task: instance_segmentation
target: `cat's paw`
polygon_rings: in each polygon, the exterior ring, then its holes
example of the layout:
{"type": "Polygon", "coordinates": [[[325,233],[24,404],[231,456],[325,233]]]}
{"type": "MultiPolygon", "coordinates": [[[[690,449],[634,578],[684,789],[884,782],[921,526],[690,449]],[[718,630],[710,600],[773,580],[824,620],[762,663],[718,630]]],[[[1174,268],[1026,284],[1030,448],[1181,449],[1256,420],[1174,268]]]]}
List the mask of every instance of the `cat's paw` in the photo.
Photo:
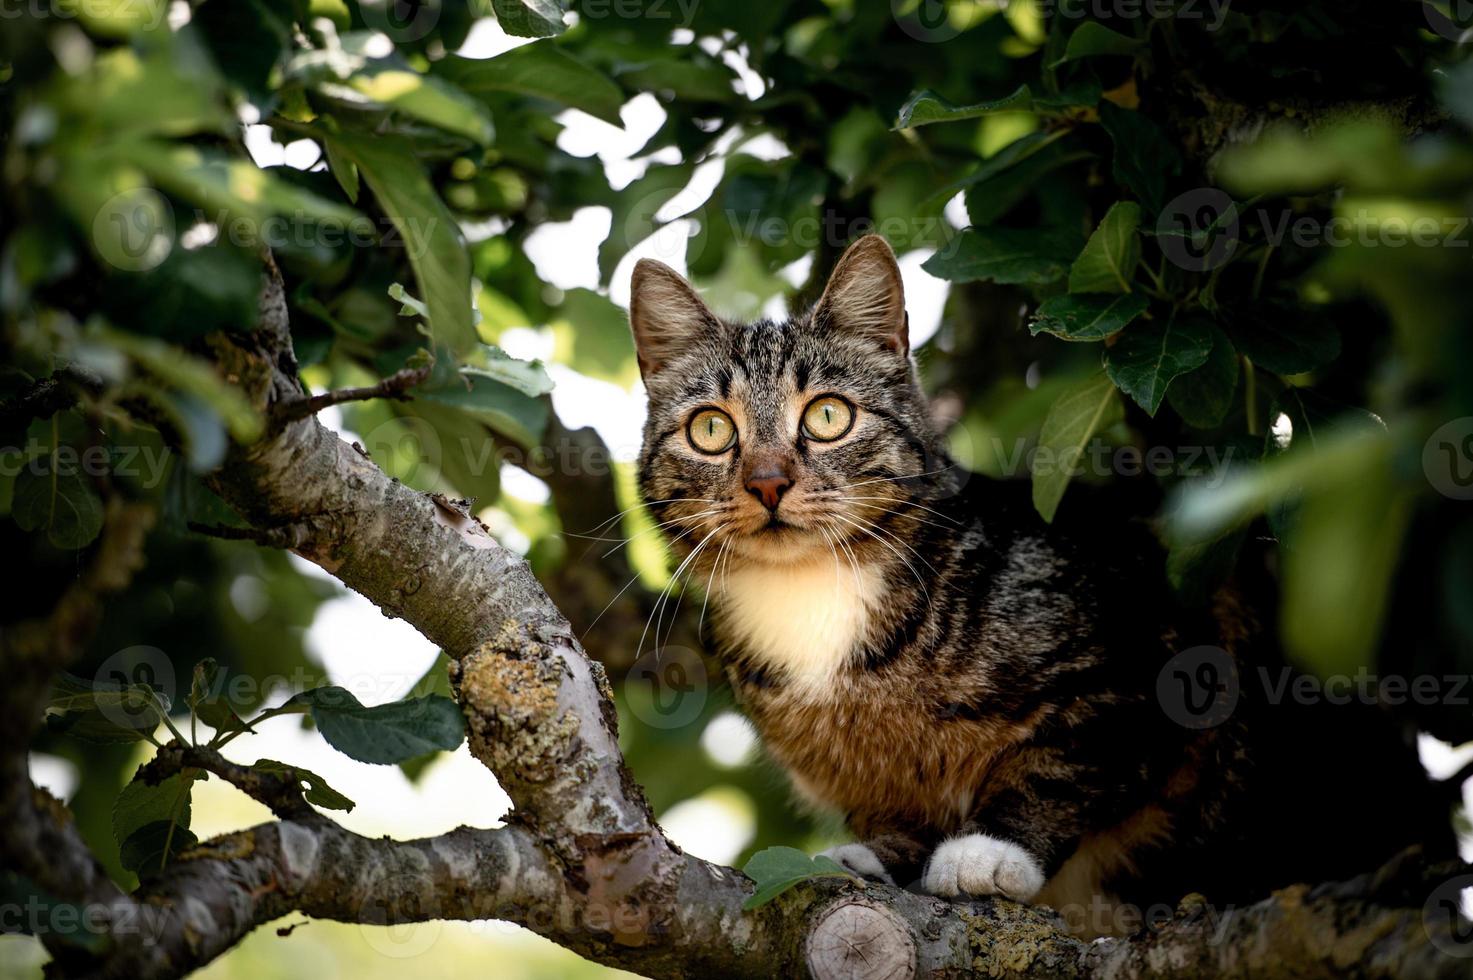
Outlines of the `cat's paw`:
{"type": "Polygon", "coordinates": [[[922,886],[927,893],[944,897],[998,895],[1025,902],[1033,898],[1043,886],[1045,878],[1038,861],[1021,846],[982,834],[971,834],[944,841],[933,853],[922,877],[922,886]]]}
{"type": "Polygon", "coordinates": [[[847,843],[829,848],[820,852],[818,856],[828,857],[846,869],[864,877],[875,879],[893,885],[894,881],[883,865],[870,848],[860,843],[847,843]]]}

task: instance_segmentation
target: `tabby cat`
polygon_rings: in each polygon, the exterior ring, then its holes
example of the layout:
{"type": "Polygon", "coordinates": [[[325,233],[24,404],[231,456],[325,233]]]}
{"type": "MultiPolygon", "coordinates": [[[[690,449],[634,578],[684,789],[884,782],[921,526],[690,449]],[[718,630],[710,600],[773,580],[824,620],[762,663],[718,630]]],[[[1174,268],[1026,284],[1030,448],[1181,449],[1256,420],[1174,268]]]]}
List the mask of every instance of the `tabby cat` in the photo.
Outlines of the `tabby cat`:
{"type": "Polygon", "coordinates": [[[1080,932],[1100,934],[1134,928],[1130,914],[1195,890],[1224,903],[1254,897],[1279,884],[1373,867],[1419,836],[1446,836],[1446,813],[1430,801],[1422,770],[1379,712],[1346,720],[1267,710],[1247,679],[1270,631],[1226,588],[1206,611],[1179,609],[1166,585],[1159,548],[1143,521],[1101,510],[1077,487],[1053,527],[1036,517],[1025,484],[967,475],[948,459],[912,365],[900,272],[885,240],[869,235],[847,249],[814,309],[785,322],[731,323],[713,314],[683,277],[659,262],[642,260],[634,270],[630,317],[650,406],[638,469],[642,495],[691,579],[709,587],[711,644],[770,755],[787,770],[798,797],[843,815],[858,841],[827,852],[853,871],[943,896],[1001,896],[1060,907],[1080,932]],[[1157,685],[1175,653],[1209,644],[1236,659],[1243,691],[1229,717],[1204,726],[1176,721],[1157,685]],[[1368,803],[1367,772],[1397,807],[1368,803]]]}

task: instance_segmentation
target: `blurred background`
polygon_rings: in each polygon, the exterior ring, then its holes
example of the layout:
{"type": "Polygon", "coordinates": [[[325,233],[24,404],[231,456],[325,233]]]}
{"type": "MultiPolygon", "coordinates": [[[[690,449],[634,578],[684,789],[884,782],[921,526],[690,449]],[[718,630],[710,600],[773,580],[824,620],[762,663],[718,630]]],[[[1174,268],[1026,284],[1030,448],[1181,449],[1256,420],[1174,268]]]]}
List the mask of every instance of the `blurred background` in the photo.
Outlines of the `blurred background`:
{"type": "MultiPolygon", "coordinates": [[[[1439,779],[1473,761],[1466,681],[1473,656],[1473,342],[1465,303],[1473,190],[1473,87],[1464,26],[1445,5],[1307,2],[1286,13],[1265,4],[935,3],[497,0],[467,5],[291,0],[55,3],[7,11],[0,36],[0,138],[5,139],[0,264],[4,345],[0,546],[22,572],[1,601],[5,625],[47,610],[79,570],[116,500],[155,508],[145,567],[105,609],[74,675],[148,684],[170,699],[178,724],[198,661],[218,661],[231,707],[245,718],[307,688],[340,684],[369,706],[447,689],[440,651],[305,560],[217,533],[238,523],[205,483],[229,444],[260,428],[199,364],[204,334],[252,324],[264,246],[285,275],[300,373],[314,392],[372,383],[431,350],[437,372],[407,401],[355,402],[319,416],[403,483],[468,499],[501,542],[523,554],[615,680],[624,749],[669,835],[693,855],[731,865],[774,843],[816,850],[842,838],[839,825],[798,809],[698,643],[699,583],[675,583],[632,491],[644,402],[624,317],[633,262],[652,256],[690,276],[723,315],[781,317],[811,304],[846,243],[878,229],[900,253],[915,355],[958,460],[975,473],[1031,481],[1041,515],[1069,511],[1071,481],[1117,484],[1154,518],[1181,603],[1201,604],[1230,576],[1267,585],[1289,657],[1317,678],[1434,678],[1427,697],[1387,699],[1439,779]],[[1066,475],[1029,467],[1037,451],[1100,450],[1066,475]],[[62,451],[104,447],[109,466],[68,474],[62,451]],[[75,396],[43,413],[27,398],[55,378],[75,396]]],[[[206,977],[462,975],[579,976],[608,972],[506,922],[352,926],[290,916],[204,970],[206,977]]],[[[228,745],[232,760],[277,759],[311,769],[358,805],[333,817],[360,834],[408,838],[497,823],[510,805],[493,777],[461,748],[386,766],[353,761],[296,716],[283,716],[228,745]]],[[[146,741],[95,743],[43,729],[32,745],[31,776],[69,804],[96,854],[121,883],[134,881],[111,828],[114,800],[153,750],[146,741]]],[[[188,829],[200,839],[263,822],[269,813],[217,779],[194,787],[188,829]]],[[[0,972],[37,977],[46,954],[33,937],[0,935],[0,972]]]]}

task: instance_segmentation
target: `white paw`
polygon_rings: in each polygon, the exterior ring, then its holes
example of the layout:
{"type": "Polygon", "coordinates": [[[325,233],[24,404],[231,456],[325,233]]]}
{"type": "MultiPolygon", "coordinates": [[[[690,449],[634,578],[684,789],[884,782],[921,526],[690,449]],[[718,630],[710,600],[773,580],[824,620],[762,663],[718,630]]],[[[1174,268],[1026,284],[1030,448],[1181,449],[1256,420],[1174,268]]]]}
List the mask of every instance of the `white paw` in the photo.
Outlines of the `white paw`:
{"type": "Polygon", "coordinates": [[[859,843],[849,843],[832,847],[820,852],[818,856],[828,857],[848,870],[860,875],[875,878],[890,884],[895,884],[882,863],[868,847],[859,843]]]}
{"type": "Polygon", "coordinates": [[[982,834],[970,834],[945,841],[933,852],[922,879],[922,886],[929,894],[952,897],[962,894],[975,896],[1000,895],[1020,901],[1029,901],[1042,887],[1046,879],[1037,861],[1021,846],[982,834]]]}

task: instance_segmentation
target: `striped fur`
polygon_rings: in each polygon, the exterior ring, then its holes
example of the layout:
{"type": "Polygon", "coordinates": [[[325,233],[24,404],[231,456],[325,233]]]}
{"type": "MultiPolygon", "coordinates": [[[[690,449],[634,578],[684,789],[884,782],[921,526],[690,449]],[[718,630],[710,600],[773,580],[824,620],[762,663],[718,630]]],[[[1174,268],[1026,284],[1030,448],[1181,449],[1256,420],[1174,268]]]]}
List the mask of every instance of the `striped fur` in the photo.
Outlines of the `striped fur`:
{"type": "MultiPolygon", "coordinates": [[[[1257,722],[1261,707],[1248,696],[1226,724],[1200,731],[1175,724],[1156,699],[1157,676],[1174,652],[1200,644],[1221,645],[1246,665],[1262,654],[1261,631],[1227,591],[1218,601],[1232,616],[1178,610],[1167,591],[1159,549],[1143,523],[1093,510],[1084,490],[1072,491],[1068,518],[1048,527],[1035,516],[1026,487],[969,476],[947,458],[909,359],[899,273],[884,241],[871,236],[850,247],[817,308],[786,322],[730,323],[713,314],[675,272],[647,261],[636,270],[631,316],[650,403],[638,475],[641,491],[693,582],[710,586],[711,643],[769,751],[808,802],[836,810],[898,882],[927,881],[945,892],[1023,890],[1064,910],[1172,901],[1190,889],[1226,902],[1335,867],[1367,868],[1409,839],[1405,823],[1361,808],[1344,835],[1328,825],[1309,840],[1276,832],[1280,805],[1322,815],[1341,796],[1334,767],[1301,764],[1324,724],[1295,728],[1292,752],[1277,744],[1282,725],[1257,722]],[[832,444],[807,439],[799,425],[805,405],[821,395],[840,395],[856,407],[854,427],[832,444]],[[727,412],[737,428],[737,443],[723,454],[705,455],[691,446],[685,427],[695,412],[712,406],[727,412]],[[790,475],[793,483],[771,514],[743,485],[757,459],[790,475]]],[[[1365,758],[1385,761],[1409,794],[1426,785],[1396,739],[1362,740],[1365,758]]],[[[1092,915],[1078,929],[1085,934],[1121,931],[1134,921],[1092,915]]]]}

